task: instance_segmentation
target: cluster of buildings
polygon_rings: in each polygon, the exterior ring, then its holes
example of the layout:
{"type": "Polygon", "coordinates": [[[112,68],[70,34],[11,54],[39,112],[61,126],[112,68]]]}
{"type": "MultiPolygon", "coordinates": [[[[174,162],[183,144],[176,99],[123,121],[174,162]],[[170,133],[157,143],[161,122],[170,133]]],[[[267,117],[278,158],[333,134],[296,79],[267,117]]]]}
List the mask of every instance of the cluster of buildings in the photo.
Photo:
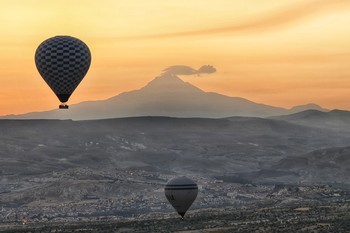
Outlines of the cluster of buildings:
{"type": "MultiPolygon", "coordinates": [[[[70,171],[68,170],[63,173],[55,173],[50,177],[42,177],[32,178],[27,181],[37,184],[54,184],[58,182],[63,183],[67,180],[91,179],[95,177],[96,189],[88,189],[91,193],[85,192],[77,199],[72,200],[49,197],[39,197],[33,201],[19,205],[7,205],[4,201],[0,205],[0,223],[9,222],[23,222],[23,218],[28,222],[67,221],[79,221],[91,219],[112,218],[120,218],[144,215],[155,213],[173,213],[173,209],[164,196],[164,184],[174,176],[140,169],[126,170],[115,170],[112,174],[105,171],[93,172],[88,169],[81,168],[70,171]],[[112,193],[99,192],[99,188],[113,186],[112,193]]],[[[350,191],[329,186],[256,185],[248,184],[229,183],[215,178],[191,176],[197,182],[199,189],[198,197],[191,208],[197,210],[210,208],[241,207],[267,204],[272,203],[298,203],[302,204],[304,200],[330,199],[338,201],[346,200],[350,195],[350,191]]],[[[10,192],[18,192],[18,187],[9,185],[0,186],[0,190],[10,192]]]]}

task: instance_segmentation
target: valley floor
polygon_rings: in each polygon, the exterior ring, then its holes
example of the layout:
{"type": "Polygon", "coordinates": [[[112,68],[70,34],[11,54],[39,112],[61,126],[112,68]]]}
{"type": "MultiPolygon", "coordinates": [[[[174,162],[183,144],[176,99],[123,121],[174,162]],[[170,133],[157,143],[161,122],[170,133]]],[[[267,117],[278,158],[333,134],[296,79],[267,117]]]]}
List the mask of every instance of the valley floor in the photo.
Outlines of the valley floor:
{"type": "Polygon", "coordinates": [[[202,209],[189,212],[184,221],[175,214],[163,213],[155,213],[118,219],[112,217],[98,220],[92,220],[86,219],[79,222],[63,222],[29,223],[23,226],[20,222],[5,223],[0,225],[0,232],[6,232],[10,233],[19,232],[33,233],[60,232],[120,232],[181,232],[185,233],[206,232],[244,232],[248,233],[257,232],[340,232],[350,232],[350,201],[345,200],[341,201],[329,200],[324,203],[314,202],[298,204],[297,203],[280,205],[277,207],[270,206],[266,207],[262,207],[263,203],[250,205],[239,209],[231,208],[224,208],[202,209]]]}

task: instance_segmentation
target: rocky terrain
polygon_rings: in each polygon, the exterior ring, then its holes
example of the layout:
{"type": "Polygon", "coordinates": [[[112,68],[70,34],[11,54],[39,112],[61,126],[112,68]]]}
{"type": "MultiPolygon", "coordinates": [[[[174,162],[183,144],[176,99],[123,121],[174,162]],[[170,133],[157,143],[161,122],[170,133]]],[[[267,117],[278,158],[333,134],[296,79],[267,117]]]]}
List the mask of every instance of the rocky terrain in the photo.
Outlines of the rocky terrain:
{"type": "Polygon", "coordinates": [[[57,221],[22,224],[20,223],[8,223],[0,225],[0,232],[6,232],[10,233],[19,232],[33,233],[62,232],[66,233],[71,232],[101,232],[105,233],[114,232],[180,232],[185,233],[208,232],[214,232],[218,233],[231,232],[245,233],[258,232],[266,233],[273,232],[335,232],[350,232],[350,227],[349,223],[350,219],[350,202],[339,199],[329,199],[306,201],[298,203],[285,203],[281,205],[274,206],[274,203],[266,203],[244,205],[246,207],[234,207],[204,209],[193,211],[186,216],[185,220],[180,220],[180,218],[174,214],[155,213],[151,214],[124,218],[108,217],[91,220],[81,218],[77,221],[57,221]]]}
{"type": "Polygon", "coordinates": [[[61,120],[0,120],[0,229],[8,233],[12,229],[25,232],[54,232],[64,228],[69,233],[75,228],[84,233],[78,222],[83,222],[93,233],[98,229],[111,229],[121,232],[132,229],[140,233],[143,229],[164,232],[163,224],[173,231],[193,231],[206,229],[210,232],[249,232],[253,229],[259,232],[267,232],[284,226],[296,230],[324,229],[318,232],[330,232],[340,226],[347,230],[348,215],[343,210],[348,210],[349,190],[349,153],[350,137],[345,126],[339,131],[325,127],[321,128],[297,124],[282,120],[246,117],[234,117],[217,119],[201,118],[136,117],[128,118],[83,121],[61,120]],[[196,181],[199,187],[198,197],[188,214],[191,224],[173,224],[178,218],[164,196],[163,187],[168,180],[179,175],[185,175],[196,181]],[[24,220],[29,225],[19,226],[24,220]],[[322,217],[328,214],[334,217],[322,217]]]}

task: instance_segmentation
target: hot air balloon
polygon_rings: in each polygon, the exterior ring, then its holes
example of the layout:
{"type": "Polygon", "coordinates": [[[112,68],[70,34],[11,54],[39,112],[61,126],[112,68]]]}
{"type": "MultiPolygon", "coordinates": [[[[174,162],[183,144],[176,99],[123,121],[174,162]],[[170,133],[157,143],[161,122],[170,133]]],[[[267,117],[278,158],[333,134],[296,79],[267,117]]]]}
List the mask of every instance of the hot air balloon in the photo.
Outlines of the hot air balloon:
{"type": "Polygon", "coordinates": [[[45,81],[56,95],[61,102],[60,109],[67,109],[68,107],[67,102],[73,92],[85,76],[91,64],[91,54],[89,49],[85,43],[78,39],[70,36],[55,36],[44,41],[39,45],[35,53],[35,60],[36,66],[40,74],[45,81]]]}
{"type": "Polygon", "coordinates": [[[165,195],[167,199],[170,203],[175,209],[178,213],[183,218],[186,212],[190,207],[196,198],[198,193],[198,187],[196,183],[190,179],[184,176],[180,177],[178,177],[171,180],[166,184],[165,189],[165,195]]]}

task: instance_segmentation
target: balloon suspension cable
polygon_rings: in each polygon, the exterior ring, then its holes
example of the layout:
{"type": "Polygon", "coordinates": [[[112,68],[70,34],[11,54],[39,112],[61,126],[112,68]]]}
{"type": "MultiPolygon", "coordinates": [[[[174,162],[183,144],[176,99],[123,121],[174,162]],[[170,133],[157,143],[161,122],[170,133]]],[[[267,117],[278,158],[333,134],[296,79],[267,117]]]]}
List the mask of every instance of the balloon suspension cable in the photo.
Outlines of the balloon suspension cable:
{"type": "Polygon", "coordinates": [[[63,103],[62,102],[59,106],[59,109],[68,109],[69,107],[67,104],[63,103]]]}

